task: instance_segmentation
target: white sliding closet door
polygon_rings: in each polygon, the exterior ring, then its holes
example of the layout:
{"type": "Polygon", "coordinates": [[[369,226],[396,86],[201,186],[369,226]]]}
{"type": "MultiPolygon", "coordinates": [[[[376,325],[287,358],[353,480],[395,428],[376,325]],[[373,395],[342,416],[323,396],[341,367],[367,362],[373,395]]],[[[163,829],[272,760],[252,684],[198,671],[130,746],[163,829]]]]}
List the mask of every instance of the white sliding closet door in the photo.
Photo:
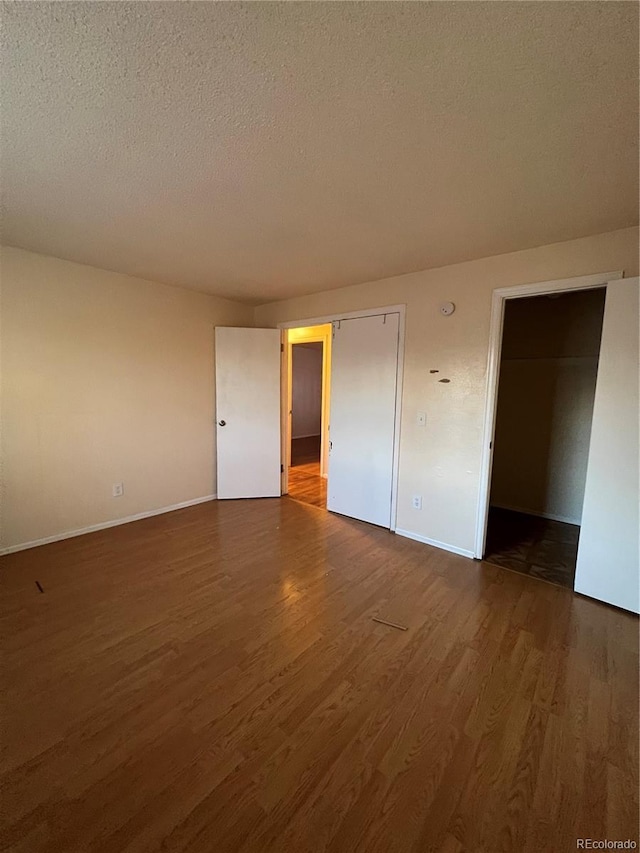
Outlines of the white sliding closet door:
{"type": "Polygon", "coordinates": [[[640,329],[639,278],[609,282],[607,289],[592,425],[575,582],[575,591],[637,613],[639,609],[639,556],[640,540],[639,513],[639,343],[640,329]]]}
{"type": "Polygon", "coordinates": [[[330,420],[330,446],[327,507],[331,511],[387,528],[391,528],[391,518],[399,338],[399,313],[334,321],[333,325],[330,420]]]}

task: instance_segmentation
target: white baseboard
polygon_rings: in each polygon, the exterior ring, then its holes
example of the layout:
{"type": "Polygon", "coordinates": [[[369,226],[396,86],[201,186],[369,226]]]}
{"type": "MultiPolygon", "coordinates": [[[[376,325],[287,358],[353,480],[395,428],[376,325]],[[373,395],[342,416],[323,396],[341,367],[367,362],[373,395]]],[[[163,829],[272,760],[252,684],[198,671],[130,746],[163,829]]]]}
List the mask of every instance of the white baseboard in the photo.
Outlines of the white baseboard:
{"type": "Polygon", "coordinates": [[[395,534],[447,551],[462,556],[470,558],[474,558],[474,552],[470,550],[465,549],[425,537],[421,535],[405,530],[396,528],[395,534]]]}
{"type": "Polygon", "coordinates": [[[190,500],[173,505],[101,523],[39,539],[11,546],[0,548],[0,556],[63,540],[136,521],[217,499],[215,494],[190,500]]]}
{"type": "Polygon", "coordinates": [[[582,520],[550,513],[533,510],[531,509],[498,503],[491,503],[490,506],[500,509],[526,514],[570,524],[580,526],[582,520]]]}

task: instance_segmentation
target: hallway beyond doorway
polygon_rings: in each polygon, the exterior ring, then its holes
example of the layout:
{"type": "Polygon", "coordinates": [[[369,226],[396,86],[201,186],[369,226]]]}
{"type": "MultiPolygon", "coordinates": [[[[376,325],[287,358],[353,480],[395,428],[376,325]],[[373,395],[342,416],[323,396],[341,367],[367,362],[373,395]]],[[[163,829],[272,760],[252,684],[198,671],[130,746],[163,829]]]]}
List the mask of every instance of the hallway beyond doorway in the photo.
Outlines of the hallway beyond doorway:
{"type": "Polygon", "coordinates": [[[289,496],[295,500],[325,509],[327,501],[327,480],[320,475],[320,436],[310,436],[305,438],[293,439],[291,443],[291,465],[288,478],[289,496]]]}
{"type": "MultiPolygon", "coordinates": [[[[321,443],[321,435],[309,436],[301,438],[293,438],[291,442],[291,468],[314,463],[320,463],[321,443]]],[[[318,474],[321,472],[318,466],[318,474]]]]}

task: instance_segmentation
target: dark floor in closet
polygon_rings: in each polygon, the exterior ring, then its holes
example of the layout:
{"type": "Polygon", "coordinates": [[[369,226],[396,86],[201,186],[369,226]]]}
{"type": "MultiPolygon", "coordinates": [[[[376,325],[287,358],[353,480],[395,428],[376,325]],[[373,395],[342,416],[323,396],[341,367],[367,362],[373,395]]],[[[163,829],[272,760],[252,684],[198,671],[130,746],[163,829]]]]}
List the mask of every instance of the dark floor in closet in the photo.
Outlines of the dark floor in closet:
{"type": "Polygon", "coordinates": [[[573,589],[580,526],[551,520],[528,514],[490,507],[485,560],[490,563],[573,589]]]}

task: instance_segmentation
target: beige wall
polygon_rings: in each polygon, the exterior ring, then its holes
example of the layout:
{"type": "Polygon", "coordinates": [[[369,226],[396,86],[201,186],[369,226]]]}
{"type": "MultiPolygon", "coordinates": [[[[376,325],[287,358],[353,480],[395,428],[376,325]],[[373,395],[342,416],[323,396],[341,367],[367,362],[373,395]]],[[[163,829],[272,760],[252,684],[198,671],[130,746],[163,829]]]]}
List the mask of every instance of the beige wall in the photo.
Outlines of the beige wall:
{"type": "Polygon", "coordinates": [[[211,495],[215,490],[213,326],[224,325],[264,325],[398,303],[408,304],[400,463],[398,526],[425,538],[467,552],[473,551],[491,295],[495,287],[621,269],[630,275],[638,273],[638,229],[626,230],[356,286],[249,309],[234,302],[13,249],[3,249],[1,323],[2,517],[0,546],[5,548],[211,495]],[[438,304],[452,299],[458,308],[450,318],[439,316],[438,304]],[[427,428],[415,426],[416,411],[427,411],[427,428]],[[123,480],[125,496],[112,498],[111,486],[123,480]],[[423,510],[410,508],[413,494],[423,494],[423,510]]]}
{"type": "Polygon", "coordinates": [[[605,295],[605,289],[572,292],[550,299],[546,296],[506,301],[503,341],[494,445],[491,505],[541,514],[557,520],[580,524],[582,512],[605,295]]]}
{"type": "Polygon", "coordinates": [[[638,228],[632,228],[577,240],[440,268],[264,305],[255,310],[256,325],[274,326],[279,322],[317,318],[335,313],[400,303],[407,304],[405,362],[401,432],[397,526],[422,537],[468,553],[473,553],[478,497],[491,298],[494,288],[621,269],[628,275],[638,274],[638,228]],[[456,302],[456,312],[448,318],[440,315],[437,308],[442,301],[456,302]],[[418,493],[423,496],[423,510],[412,510],[411,498],[418,493]],[[427,412],[427,428],[415,425],[417,411],[427,412]],[[439,378],[450,378],[449,384],[438,383],[439,378]],[[438,369],[440,374],[430,374],[429,369],[438,369]]]}
{"type": "Polygon", "coordinates": [[[248,307],[200,293],[150,282],[19,250],[3,248],[1,261],[2,447],[2,528],[0,546],[5,548],[207,496],[215,493],[213,329],[215,325],[252,325],[252,312],[248,307]],[[112,498],[112,483],[124,481],[124,496],[112,498]]]}

